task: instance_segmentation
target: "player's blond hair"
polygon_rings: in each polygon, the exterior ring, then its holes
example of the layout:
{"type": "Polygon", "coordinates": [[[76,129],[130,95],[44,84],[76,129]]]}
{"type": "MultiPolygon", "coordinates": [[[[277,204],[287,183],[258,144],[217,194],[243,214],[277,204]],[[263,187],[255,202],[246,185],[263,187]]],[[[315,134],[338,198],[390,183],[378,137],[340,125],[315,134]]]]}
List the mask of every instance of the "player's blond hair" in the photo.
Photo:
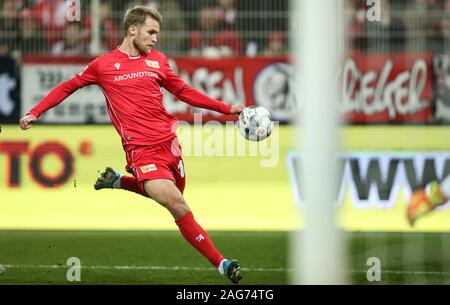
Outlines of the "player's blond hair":
{"type": "Polygon", "coordinates": [[[153,8],[149,8],[144,6],[135,6],[134,8],[128,9],[124,17],[123,23],[125,34],[127,33],[128,29],[131,25],[139,26],[140,25],[144,25],[147,18],[149,17],[158,22],[161,26],[162,22],[162,16],[157,9],[153,8]]]}

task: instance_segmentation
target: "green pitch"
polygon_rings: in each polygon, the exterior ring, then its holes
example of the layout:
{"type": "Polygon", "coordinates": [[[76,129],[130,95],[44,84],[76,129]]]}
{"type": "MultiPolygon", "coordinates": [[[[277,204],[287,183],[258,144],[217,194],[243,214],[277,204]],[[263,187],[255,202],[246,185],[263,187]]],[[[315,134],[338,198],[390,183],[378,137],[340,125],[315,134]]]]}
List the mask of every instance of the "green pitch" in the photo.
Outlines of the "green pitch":
{"type": "MultiPolygon", "coordinates": [[[[0,231],[0,263],[6,267],[6,273],[0,275],[0,283],[31,283],[68,284],[66,274],[69,268],[66,264],[68,257],[79,257],[81,264],[81,284],[232,284],[228,279],[220,275],[215,268],[183,239],[178,231],[167,232],[63,232],[41,231],[0,231]]],[[[239,259],[242,266],[246,284],[287,284],[287,234],[281,233],[210,232],[210,234],[217,248],[227,257],[239,259]]]]}
{"type": "MultiPolygon", "coordinates": [[[[6,267],[6,273],[0,274],[0,284],[155,284],[232,284],[223,277],[176,232],[65,232],[43,231],[0,231],[0,263],[6,267]],[[81,282],[68,282],[66,276],[69,267],[66,263],[69,257],[78,257],[81,263],[81,282]]],[[[345,271],[351,283],[361,284],[450,283],[450,237],[446,234],[357,233],[347,234],[347,256],[348,262],[345,271]],[[367,272],[371,266],[366,265],[369,257],[378,257],[381,263],[381,282],[367,280],[367,272]]],[[[216,245],[227,257],[239,259],[244,275],[243,284],[288,284],[292,272],[289,265],[289,234],[284,232],[209,232],[216,245]]]]}

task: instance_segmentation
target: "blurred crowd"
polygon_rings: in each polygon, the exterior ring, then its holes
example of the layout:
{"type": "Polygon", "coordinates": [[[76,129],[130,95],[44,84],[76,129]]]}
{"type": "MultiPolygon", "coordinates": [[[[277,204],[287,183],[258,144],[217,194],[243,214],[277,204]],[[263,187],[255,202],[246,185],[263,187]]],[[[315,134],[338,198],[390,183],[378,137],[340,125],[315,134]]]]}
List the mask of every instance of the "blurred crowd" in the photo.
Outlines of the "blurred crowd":
{"type": "MultiPolygon", "coordinates": [[[[163,15],[162,30],[160,34],[158,48],[171,55],[197,55],[213,57],[236,55],[282,55],[287,53],[288,13],[288,0],[273,1],[267,0],[201,0],[197,1],[167,0],[158,1],[150,0],[100,0],[99,14],[101,41],[100,52],[105,52],[118,46],[123,38],[122,19],[127,8],[139,5],[157,8],[163,15]]],[[[58,55],[88,54],[91,49],[91,0],[80,1],[80,21],[70,22],[67,13],[70,1],[64,0],[0,0],[0,54],[18,52],[22,54],[27,53],[53,54],[58,55]]]]}
{"type": "Polygon", "coordinates": [[[364,52],[375,52],[379,53],[388,52],[403,52],[407,51],[418,52],[426,51],[438,54],[446,54],[450,41],[450,0],[380,0],[380,22],[368,21],[367,14],[369,7],[366,1],[356,0],[350,0],[346,2],[346,15],[348,34],[348,49],[364,52]]]}
{"type": "MultiPolygon", "coordinates": [[[[158,48],[170,55],[186,55],[212,57],[219,57],[236,55],[247,56],[272,56],[287,55],[289,48],[289,20],[290,0],[160,0],[100,0],[99,18],[100,24],[100,52],[106,52],[119,45],[123,36],[122,19],[126,9],[135,5],[141,5],[158,8],[164,17],[158,48]]],[[[363,52],[384,52],[427,51],[444,53],[450,43],[450,0],[380,0],[380,22],[367,21],[367,13],[369,6],[366,0],[345,0],[347,49],[363,52]]],[[[60,0],[0,0],[0,54],[23,53],[65,55],[88,54],[91,50],[91,0],[76,1],[60,0]],[[80,21],[70,22],[67,17],[68,5],[71,1],[80,3],[80,21]]]]}

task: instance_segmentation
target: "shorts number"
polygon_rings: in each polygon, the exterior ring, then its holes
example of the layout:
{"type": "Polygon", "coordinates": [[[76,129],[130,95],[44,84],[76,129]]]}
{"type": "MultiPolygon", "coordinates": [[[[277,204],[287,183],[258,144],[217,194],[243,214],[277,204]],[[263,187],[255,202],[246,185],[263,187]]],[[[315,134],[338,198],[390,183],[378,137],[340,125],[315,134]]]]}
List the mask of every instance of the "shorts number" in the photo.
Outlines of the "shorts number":
{"type": "Polygon", "coordinates": [[[183,162],[184,161],[180,160],[178,166],[179,171],[180,169],[180,174],[183,179],[185,175],[183,162]]]}

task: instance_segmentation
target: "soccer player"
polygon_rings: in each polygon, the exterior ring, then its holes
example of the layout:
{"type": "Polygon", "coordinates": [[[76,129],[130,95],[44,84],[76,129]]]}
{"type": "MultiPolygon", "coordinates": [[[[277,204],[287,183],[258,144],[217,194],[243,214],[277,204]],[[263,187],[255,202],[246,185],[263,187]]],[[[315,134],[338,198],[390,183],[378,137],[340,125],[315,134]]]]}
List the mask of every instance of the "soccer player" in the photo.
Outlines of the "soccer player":
{"type": "Polygon", "coordinates": [[[166,111],[162,103],[163,95],[160,89],[164,87],[179,99],[191,105],[216,111],[226,114],[238,114],[246,107],[240,104],[231,105],[211,98],[190,87],[172,71],[164,54],[154,49],[162,21],[162,17],[156,9],[137,6],[125,12],[124,24],[125,37],[121,45],[111,52],[98,57],[88,64],[82,72],[57,86],[45,97],[24,117],[20,119],[20,127],[25,130],[45,112],[58,104],[78,89],[96,83],[103,91],[111,120],[121,139],[127,162],[126,169],[133,177],[123,175],[109,167],[100,175],[94,186],[96,190],[106,188],[128,190],[153,199],[167,209],[172,215],[183,237],[215,266],[221,274],[227,277],[234,283],[238,283],[242,277],[239,263],[235,260],[228,260],[218,251],[205,231],[197,222],[183,197],[183,192],[185,185],[185,175],[180,145],[175,134],[176,119],[166,111]]]}
{"type": "Polygon", "coordinates": [[[421,217],[427,214],[436,208],[446,203],[450,198],[450,175],[448,175],[439,185],[438,181],[433,181],[424,188],[418,190],[413,194],[407,209],[407,218],[411,226],[413,226],[416,220],[421,217]]]}

